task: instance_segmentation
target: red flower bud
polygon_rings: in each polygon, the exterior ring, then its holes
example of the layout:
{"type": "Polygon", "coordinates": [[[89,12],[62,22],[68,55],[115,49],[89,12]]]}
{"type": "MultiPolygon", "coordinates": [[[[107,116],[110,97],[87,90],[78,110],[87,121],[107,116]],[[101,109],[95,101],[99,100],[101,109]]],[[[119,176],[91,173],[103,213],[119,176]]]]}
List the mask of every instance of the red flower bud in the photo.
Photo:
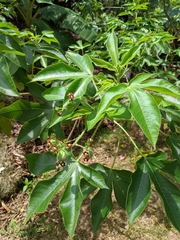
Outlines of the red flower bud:
{"type": "Polygon", "coordinates": [[[82,153],[84,154],[83,155],[86,157],[90,156],[88,155],[90,154],[86,151],[82,153]]]}
{"type": "Polygon", "coordinates": [[[69,96],[70,100],[73,100],[74,98],[74,94],[72,93],[68,93],[68,98],[69,96]]]}
{"type": "Polygon", "coordinates": [[[66,145],[69,149],[70,148],[72,147],[72,143],[71,142],[67,142],[66,145]]]}

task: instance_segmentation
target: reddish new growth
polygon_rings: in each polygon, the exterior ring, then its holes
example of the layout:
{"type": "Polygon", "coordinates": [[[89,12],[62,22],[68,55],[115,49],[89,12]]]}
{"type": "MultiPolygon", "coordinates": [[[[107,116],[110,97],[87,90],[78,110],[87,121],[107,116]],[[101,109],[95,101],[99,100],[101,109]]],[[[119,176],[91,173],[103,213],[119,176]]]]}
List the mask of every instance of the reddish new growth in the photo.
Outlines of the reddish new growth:
{"type": "Polygon", "coordinates": [[[88,160],[88,157],[85,157],[83,160],[86,162],[88,162],[89,158],[88,160]]]}
{"type": "Polygon", "coordinates": [[[89,143],[93,142],[93,139],[92,138],[88,138],[88,142],[91,142],[89,143]]]}
{"type": "Polygon", "coordinates": [[[86,151],[82,153],[84,154],[83,155],[86,157],[90,156],[88,155],[90,154],[86,151]]]}
{"type": "Polygon", "coordinates": [[[71,142],[67,142],[66,145],[69,149],[70,148],[72,147],[72,143],[71,142]]]}
{"type": "Polygon", "coordinates": [[[74,98],[74,94],[72,93],[68,93],[68,98],[69,96],[70,100],[73,100],[74,98]]]}

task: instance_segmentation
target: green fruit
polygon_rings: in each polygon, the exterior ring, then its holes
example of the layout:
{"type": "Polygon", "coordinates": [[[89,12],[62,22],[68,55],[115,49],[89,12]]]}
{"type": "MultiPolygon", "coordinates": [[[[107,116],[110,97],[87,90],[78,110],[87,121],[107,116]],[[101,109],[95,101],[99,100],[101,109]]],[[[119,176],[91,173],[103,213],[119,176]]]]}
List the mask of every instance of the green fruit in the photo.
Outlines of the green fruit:
{"type": "Polygon", "coordinates": [[[68,155],[65,149],[60,149],[57,154],[58,161],[59,160],[65,160],[66,159],[68,155]]]}

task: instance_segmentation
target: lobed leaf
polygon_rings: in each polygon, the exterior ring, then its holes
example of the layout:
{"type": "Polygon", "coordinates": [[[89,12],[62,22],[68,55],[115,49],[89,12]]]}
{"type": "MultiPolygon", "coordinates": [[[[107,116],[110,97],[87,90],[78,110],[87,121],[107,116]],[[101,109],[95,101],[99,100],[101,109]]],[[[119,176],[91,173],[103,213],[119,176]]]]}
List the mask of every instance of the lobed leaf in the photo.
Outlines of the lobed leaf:
{"type": "Polygon", "coordinates": [[[41,213],[45,211],[48,205],[52,199],[53,197],[62,186],[64,186],[65,183],[70,177],[73,173],[76,167],[76,163],[74,162],[64,168],[63,171],[58,172],[56,175],[49,179],[38,182],[38,183],[33,190],[33,191],[30,198],[29,205],[27,210],[26,219],[26,223],[34,213],[41,213]]]}

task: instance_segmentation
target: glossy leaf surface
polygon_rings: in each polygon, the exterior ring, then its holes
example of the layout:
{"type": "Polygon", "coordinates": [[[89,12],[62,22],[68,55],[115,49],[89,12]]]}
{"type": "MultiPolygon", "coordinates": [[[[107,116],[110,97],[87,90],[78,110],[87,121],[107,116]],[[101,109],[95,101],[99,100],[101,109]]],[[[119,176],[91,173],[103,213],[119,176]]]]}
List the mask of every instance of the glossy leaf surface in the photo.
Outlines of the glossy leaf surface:
{"type": "Polygon", "coordinates": [[[141,128],[148,139],[153,146],[154,148],[155,146],[158,138],[160,125],[161,123],[161,118],[159,110],[156,102],[152,96],[149,93],[139,90],[134,89],[129,92],[130,104],[130,105],[129,109],[138,124],[141,128]]]}

